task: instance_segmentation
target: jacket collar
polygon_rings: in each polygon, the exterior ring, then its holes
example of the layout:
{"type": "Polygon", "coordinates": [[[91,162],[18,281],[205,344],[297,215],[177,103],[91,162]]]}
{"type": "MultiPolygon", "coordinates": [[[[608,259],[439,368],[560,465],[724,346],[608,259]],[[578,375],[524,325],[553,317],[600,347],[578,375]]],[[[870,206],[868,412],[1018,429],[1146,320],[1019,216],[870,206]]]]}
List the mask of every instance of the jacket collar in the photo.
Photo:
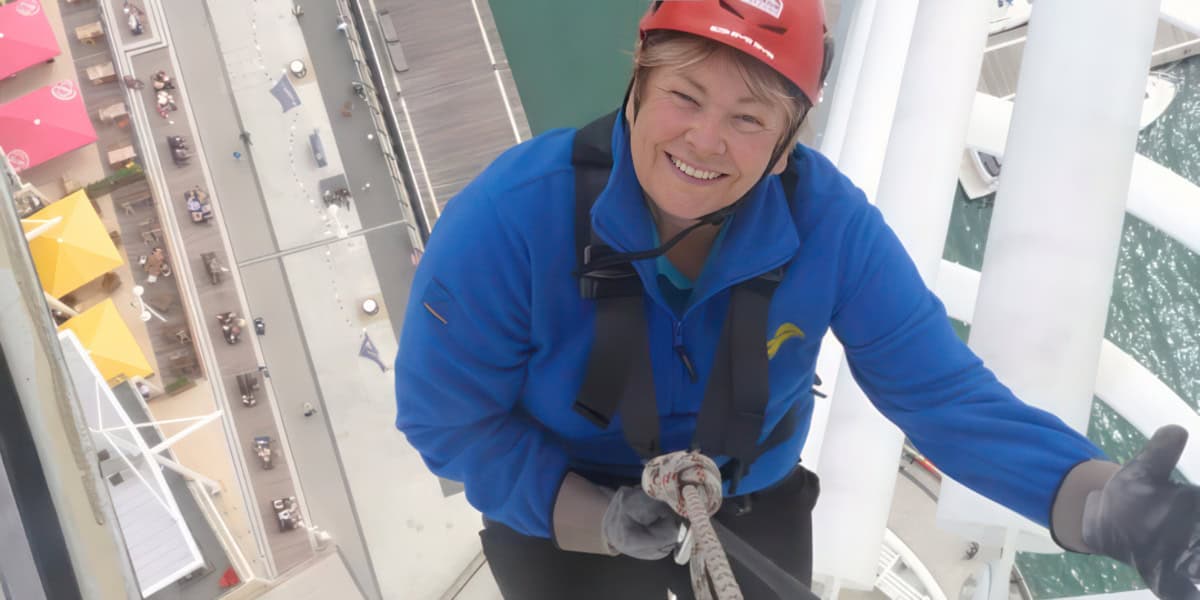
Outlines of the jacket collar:
{"type": "MultiPolygon", "coordinates": [[[[695,304],[726,287],[781,266],[796,254],[800,245],[794,219],[778,176],[769,176],[755,185],[737,210],[718,252],[710,257],[696,285],[692,300],[695,304]]],[[[590,210],[592,227],[599,237],[620,252],[642,251],[654,247],[654,223],[633,167],[626,121],[623,110],[618,112],[611,139],[613,166],[607,184],[590,210]]],[[[648,259],[635,262],[635,266],[645,282],[655,282],[655,260],[648,259]]],[[[658,297],[657,284],[647,287],[653,296],[658,297]]]]}

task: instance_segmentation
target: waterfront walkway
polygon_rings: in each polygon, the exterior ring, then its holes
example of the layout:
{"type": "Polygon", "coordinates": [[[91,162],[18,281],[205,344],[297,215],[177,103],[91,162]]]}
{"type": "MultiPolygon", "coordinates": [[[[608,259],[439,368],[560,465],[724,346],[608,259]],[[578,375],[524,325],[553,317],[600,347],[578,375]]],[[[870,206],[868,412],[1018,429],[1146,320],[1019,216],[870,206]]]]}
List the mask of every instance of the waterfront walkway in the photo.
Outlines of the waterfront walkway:
{"type": "Polygon", "coordinates": [[[412,174],[418,189],[420,202],[431,224],[449,200],[504,150],[532,135],[487,1],[447,0],[436,2],[417,0],[375,0],[378,28],[370,33],[384,63],[385,79],[400,122],[412,174]],[[389,58],[399,52],[404,56],[406,69],[399,73],[389,58]]]}

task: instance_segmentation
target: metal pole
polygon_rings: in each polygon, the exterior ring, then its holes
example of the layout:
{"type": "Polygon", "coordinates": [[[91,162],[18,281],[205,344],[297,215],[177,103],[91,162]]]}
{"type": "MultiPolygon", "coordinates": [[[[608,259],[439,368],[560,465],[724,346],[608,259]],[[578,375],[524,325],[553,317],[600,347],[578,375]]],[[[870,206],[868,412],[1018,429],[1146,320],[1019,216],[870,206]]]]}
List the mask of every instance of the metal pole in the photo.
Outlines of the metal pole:
{"type": "Polygon", "coordinates": [[[43,294],[46,301],[50,306],[72,317],[77,316],[79,313],[47,292],[43,291],[43,294]]]}
{"type": "Polygon", "coordinates": [[[63,220],[60,215],[48,220],[42,220],[24,219],[21,223],[42,223],[24,234],[27,242],[32,240],[40,236],[50,229],[59,224],[63,220]]]}
{"type": "Polygon", "coordinates": [[[155,454],[169,448],[175,443],[207,424],[220,418],[223,412],[219,410],[211,414],[207,415],[188,427],[162,441],[158,444],[148,449],[147,452],[155,454]]]}

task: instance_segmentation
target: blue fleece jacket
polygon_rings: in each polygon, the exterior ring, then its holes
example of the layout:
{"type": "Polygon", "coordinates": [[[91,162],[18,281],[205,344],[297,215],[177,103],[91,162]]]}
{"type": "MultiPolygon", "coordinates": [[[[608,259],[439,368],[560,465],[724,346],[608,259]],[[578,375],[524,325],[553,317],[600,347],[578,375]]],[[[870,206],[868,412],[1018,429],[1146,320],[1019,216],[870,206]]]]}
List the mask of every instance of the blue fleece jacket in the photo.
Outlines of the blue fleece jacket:
{"type": "MultiPolygon", "coordinates": [[[[769,432],[790,407],[797,404],[800,423],[792,438],[760,456],[742,481],[739,494],[764,489],[787,475],[796,464],[809,427],[813,402],[810,390],[820,341],[830,327],[843,345],[854,376],[870,400],[949,476],[1045,526],[1058,485],[1071,466],[1103,453],[1054,416],[1019,402],[954,334],[941,302],[926,288],[900,242],[862,193],[818,152],[799,146],[791,156],[800,174],[791,207],[776,176],[761,181],[730,222],[718,251],[711,255],[681,315],[662,297],[654,259],[635,263],[646,292],[645,309],[664,450],[684,449],[691,440],[733,285],[785,264],[787,273],[773,296],[768,319],[768,336],[789,322],[803,333],[783,340],[768,364],[770,393],[765,432],[769,432]],[[693,383],[675,347],[683,346],[700,377],[693,383]]],[[[436,475],[464,482],[468,499],[482,513],[527,535],[550,537],[552,505],[566,470],[637,475],[641,462],[623,438],[620,415],[603,431],[572,410],[594,338],[594,304],[581,299],[575,276],[573,130],[549,131],[504,153],[448,204],[435,229],[414,278],[396,363],[397,425],[436,475]]],[[[599,236],[621,252],[654,247],[655,229],[632,165],[625,127],[613,130],[614,166],[608,183],[592,208],[592,225],[599,236]]]]}

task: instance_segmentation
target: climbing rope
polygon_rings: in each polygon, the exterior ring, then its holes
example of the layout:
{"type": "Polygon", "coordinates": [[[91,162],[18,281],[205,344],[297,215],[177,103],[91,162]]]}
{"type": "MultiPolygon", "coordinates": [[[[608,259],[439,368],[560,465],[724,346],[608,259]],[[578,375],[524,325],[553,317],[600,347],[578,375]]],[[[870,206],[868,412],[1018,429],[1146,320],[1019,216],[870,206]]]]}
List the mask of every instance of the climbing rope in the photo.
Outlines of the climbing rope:
{"type": "Polygon", "coordinates": [[[642,485],[647,495],[666,503],[676,512],[689,522],[694,540],[694,549],[689,561],[692,586],[698,600],[743,600],[743,595],[734,577],[724,550],[709,518],[720,508],[722,498],[722,484],[719,470],[711,459],[697,452],[679,451],[657,457],[649,461],[643,470],[642,485]]]}

